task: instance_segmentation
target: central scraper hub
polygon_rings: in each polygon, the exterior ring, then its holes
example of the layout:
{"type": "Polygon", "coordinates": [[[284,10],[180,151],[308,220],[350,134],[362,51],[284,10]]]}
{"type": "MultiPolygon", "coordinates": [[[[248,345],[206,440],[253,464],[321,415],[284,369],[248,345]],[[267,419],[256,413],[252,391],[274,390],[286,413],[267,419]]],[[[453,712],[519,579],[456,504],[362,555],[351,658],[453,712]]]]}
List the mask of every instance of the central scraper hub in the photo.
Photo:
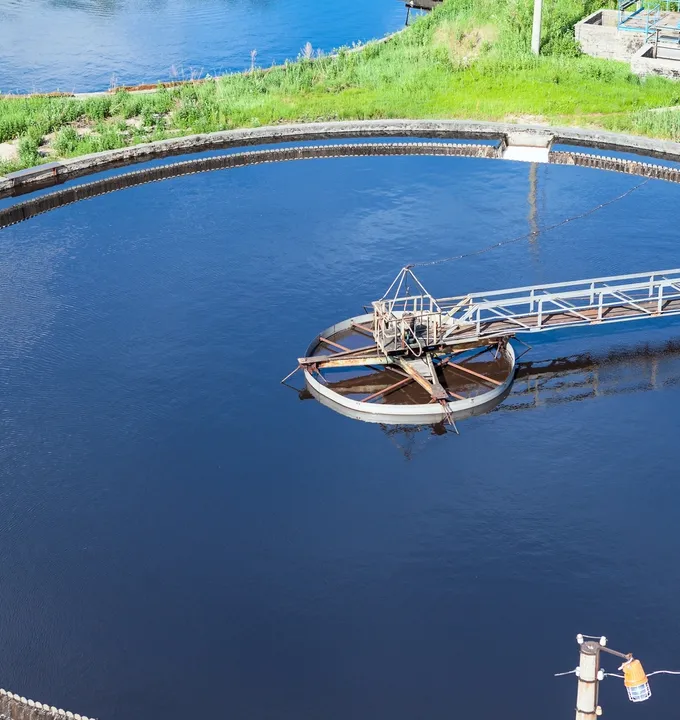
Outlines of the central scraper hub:
{"type": "Polygon", "coordinates": [[[382,298],[372,303],[373,309],[373,333],[377,347],[386,355],[406,355],[419,358],[442,343],[445,333],[453,327],[454,322],[449,314],[443,311],[437,301],[423,286],[413,273],[409,266],[402,269],[382,298]]]}
{"type": "Polygon", "coordinates": [[[427,424],[444,421],[455,427],[455,420],[486,411],[502,400],[512,384],[516,362],[511,344],[505,339],[480,340],[476,311],[471,295],[436,299],[425,289],[409,267],[404,267],[399,273],[385,294],[372,304],[372,311],[349,318],[322,331],[308,347],[306,356],[298,359],[310,395],[341,413],[358,419],[385,424],[427,424]]]}

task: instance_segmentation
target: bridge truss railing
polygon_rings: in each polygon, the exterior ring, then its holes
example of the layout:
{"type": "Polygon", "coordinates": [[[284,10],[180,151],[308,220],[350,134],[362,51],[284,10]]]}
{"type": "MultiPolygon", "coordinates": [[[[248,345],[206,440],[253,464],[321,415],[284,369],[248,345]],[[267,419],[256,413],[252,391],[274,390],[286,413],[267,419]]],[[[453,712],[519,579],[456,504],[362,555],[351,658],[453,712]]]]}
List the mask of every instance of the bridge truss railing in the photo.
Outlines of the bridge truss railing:
{"type": "MultiPolygon", "coordinates": [[[[661,2],[649,2],[645,0],[620,0],[618,4],[617,24],[618,30],[649,34],[650,30],[661,20],[661,2]]],[[[665,5],[666,12],[669,12],[675,0],[661,0],[665,5]]]]}
{"type": "Polygon", "coordinates": [[[376,341],[385,353],[402,351],[407,345],[418,354],[429,347],[473,342],[530,332],[540,332],[559,328],[618,322],[664,315],[680,314],[680,268],[653,272],[597,278],[578,281],[516,288],[435,299],[430,294],[401,296],[397,292],[389,301],[384,298],[374,304],[374,324],[376,341]]]}
{"type": "MultiPolygon", "coordinates": [[[[680,306],[669,304],[680,299],[680,269],[598,278],[580,281],[510,289],[486,293],[471,294],[464,297],[438,300],[442,310],[449,312],[459,326],[474,326],[476,336],[481,338],[493,335],[543,331],[557,327],[587,325],[595,323],[622,321],[680,312],[680,306]],[[559,324],[547,324],[548,319],[560,317],[559,324]]],[[[453,328],[444,336],[445,341],[455,336],[456,332],[453,328]]]]}

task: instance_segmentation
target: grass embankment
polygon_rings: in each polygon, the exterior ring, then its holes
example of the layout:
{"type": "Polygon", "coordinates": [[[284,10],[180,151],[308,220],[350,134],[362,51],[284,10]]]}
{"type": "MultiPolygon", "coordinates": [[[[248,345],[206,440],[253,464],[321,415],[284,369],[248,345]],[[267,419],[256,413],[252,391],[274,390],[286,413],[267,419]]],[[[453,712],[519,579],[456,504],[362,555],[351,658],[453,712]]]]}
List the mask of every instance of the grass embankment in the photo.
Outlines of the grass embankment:
{"type": "Polygon", "coordinates": [[[442,6],[387,42],[369,45],[359,52],[340,51],[337,56],[298,60],[281,68],[261,70],[136,95],[125,91],[86,99],[46,97],[0,99],[0,143],[12,142],[16,147],[16,158],[0,163],[1,172],[56,159],[186,134],[297,121],[382,118],[465,118],[556,123],[595,127],[680,140],[680,111],[652,109],[680,106],[680,83],[659,78],[641,79],[631,74],[627,64],[582,56],[574,39],[573,24],[602,5],[601,0],[549,0],[545,2],[542,55],[537,58],[529,53],[532,0],[447,0],[442,6]]]}

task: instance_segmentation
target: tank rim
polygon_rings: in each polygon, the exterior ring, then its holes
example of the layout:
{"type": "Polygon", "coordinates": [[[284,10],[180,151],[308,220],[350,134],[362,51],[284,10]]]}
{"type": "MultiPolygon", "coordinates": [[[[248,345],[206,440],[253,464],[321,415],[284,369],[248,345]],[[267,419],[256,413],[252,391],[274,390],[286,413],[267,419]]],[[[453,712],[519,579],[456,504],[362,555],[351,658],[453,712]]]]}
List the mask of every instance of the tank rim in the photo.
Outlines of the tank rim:
{"type": "MultiPolygon", "coordinates": [[[[414,425],[433,424],[450,419],[460,419],[485,412],[491,409],[503,399],[513,383],[517,365],[517,358],[512,345],[509,341],[503,346],[502,351],[510,367],[505,381],[500,385],[472,398],[447,401],[448,412],[438,404],[433,403],[409,405],[386,404],[369,404],[343,396],[317,380],[307,368],[302,368],[308,390],[320,403],[345,416],[371,423],[414,425]]],[[[349,318],[327,328],[317,335],[307,348],[307,356],[311,356],[319,344],[320,339],[351,328],[354,323],[365,323],[372,320],[374,314],[368,313],[349,318]]]]}

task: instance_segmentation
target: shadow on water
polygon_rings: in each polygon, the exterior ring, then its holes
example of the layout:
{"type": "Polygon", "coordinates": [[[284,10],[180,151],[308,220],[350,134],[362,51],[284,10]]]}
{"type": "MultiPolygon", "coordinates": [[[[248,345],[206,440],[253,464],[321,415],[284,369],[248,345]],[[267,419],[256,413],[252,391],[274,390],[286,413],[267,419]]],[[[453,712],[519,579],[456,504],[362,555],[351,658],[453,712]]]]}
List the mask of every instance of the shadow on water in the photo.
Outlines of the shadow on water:
{"type": "MultiPolygon", "coordinates": [[[[673,599],[680,591],[677,573],[677,425],[680,331],[666,322],[554,333],[521,359],[515,385],[493,413],[461,422],[455,443],[434,442],[450,434],[444,426],[373,429],[279,390],[277,385],[315,333],[373,299],[408,260],[462,254],[526,232],[527,166],[468,159],[392,157],[282,164],[180,178],[91,199],[3,230],[2,445],[0,551],[2,629],[3,687],[110,720],[161,715],[169,720],[213,713],[217,696],[234,719],[285,720],[299,717],[449,720],[452,712],[495,717],[520,706],[530,720],[573,707],[573,684],[551,678],[576,660],[576,631],[606,632],[659,667],[673,667],[678,644],[673,599]],[[533,677],[531,707],[524,705],[529,676],[533,677]],[[540,653],[525,639],[540,637],[540,653]]],[[[425,279],[435,293],[467,292],[674,266],[677,260],[676,186],[653,181],[618,206],[529,242],[431,269],[425,279]]],[[[631,177],[550,165],[538,172],[547,197],[539,222],[546,226],[627,190],[631,177]]],[[[673,700],[654,692],[655,714],[672,713],[673,700]]],[[[604,699],[619,720],[645,719],[604,699]]]]}
{"type": "MultiPolygon", "coordinates": [[[[491,402],[465,413],[454,414],[453,420],[457,422],[492,412],[513,412],[531,410],[557,404],[579,402],[600,397],[654,391],[680,383],[680,338],[656,344],[641,344],[629,349],[614,349],[600,354],[588,352],[550,359],[518,362],[514,383],[505,394],[491,402]]],[[[379,425],[380,429],[403,454],[406,460],[410,460],[434,438],[459,434],[453,427],[442,421],[431,425],[379,425]]],[[[285,384],[296,392],[301,401],[315,399],[307,388],[301,389],[285,384]]]]}

